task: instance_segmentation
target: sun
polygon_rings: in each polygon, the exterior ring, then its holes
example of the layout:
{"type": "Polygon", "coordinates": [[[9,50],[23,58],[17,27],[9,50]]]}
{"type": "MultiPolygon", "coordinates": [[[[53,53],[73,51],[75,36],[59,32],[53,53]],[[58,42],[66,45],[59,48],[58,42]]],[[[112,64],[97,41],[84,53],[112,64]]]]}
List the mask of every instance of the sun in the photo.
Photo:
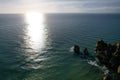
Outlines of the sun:
{"type": "Polygon", "coordinates": [[[35,25],[40,25],[43,21],[44,18],[42,13],[33,12],[31,13],[27,13],[26,16],[27,22],[29,22],[32,26],[32,24],[35,25]]]}

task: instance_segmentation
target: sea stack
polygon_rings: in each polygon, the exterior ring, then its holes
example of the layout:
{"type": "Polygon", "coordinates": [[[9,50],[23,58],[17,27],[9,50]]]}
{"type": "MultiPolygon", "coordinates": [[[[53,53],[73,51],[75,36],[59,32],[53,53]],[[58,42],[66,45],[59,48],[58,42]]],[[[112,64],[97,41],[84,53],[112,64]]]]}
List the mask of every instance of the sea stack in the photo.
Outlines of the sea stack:
{"type": "Polygon", "coordinates": [[[89,55],[88,49],[86,47],[83,51],[84,56],[85,55],[89,55]]]}
{"type": "Polygon", "coordinates": [[[74,45],[74,53],[79,54],[80,54],[80,47],[78,45],[74,45]]]}

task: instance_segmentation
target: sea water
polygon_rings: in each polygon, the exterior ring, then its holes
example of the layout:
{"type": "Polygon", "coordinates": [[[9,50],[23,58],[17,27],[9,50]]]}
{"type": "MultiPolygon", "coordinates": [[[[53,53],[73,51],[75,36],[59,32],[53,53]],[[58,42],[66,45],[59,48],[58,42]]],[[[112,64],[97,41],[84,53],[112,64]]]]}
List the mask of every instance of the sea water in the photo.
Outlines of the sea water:
{"type": "Polygon", "coordinates": [[[92,61],[95,59],[95,49],[96,41],[100,38],[102,38],[105,42],[113,44],[113,43],[118,42],[120,41],[120,14],[42,14],[35,16],[37,15],[15,14],[0,14],[0,80],[101,80],[105,70],[104,71],[105,68],[99,65],[98,65],[96,61],[92,61]],[[84,48],[88,48],[88,50],[90,54],[94,58],[93,60],[76,55],[72,52],[72,46],[76,44],[80,46],[81,53],[82,52],[84,48]]]}

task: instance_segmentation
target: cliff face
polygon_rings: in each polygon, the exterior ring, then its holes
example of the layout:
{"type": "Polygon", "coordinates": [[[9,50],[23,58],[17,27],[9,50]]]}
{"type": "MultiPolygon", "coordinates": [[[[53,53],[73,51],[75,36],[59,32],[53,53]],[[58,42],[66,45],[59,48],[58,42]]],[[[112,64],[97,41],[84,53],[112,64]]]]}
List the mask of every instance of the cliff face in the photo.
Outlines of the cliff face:
{"type": "MultiPolygon", "coordinates": [[[[98,42],[97,40],[96,47],[96,56],[98,59],[101,65],[103,65],[107,67],[110,71],[111,72],[118,74],[120,77],[120,42],[118,43],[116,43],[113,45],[105,43],[103,40],[99,40],[98,42]]],[[[106,80],[108,79],[103,79],[106,80]]],[[[113,80],[115,79],[110,79],[113,80]]],[[[117,78],[116,80],[118,80],[117,78]]]]}

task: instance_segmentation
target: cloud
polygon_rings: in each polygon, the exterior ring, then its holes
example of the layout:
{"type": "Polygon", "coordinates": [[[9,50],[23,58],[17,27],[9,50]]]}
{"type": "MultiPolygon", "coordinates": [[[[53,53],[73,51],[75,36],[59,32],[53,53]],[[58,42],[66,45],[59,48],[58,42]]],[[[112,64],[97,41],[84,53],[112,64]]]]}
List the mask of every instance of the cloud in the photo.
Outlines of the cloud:
{"type": "Polygon", "coordinates": [[[120,0],[0,0],[0,13],[22,13],[32,11],[38,11],[48,13],[93,13],[91,12],[96,13],[117,13],[119,12],[120,14],[120,0]]]}

